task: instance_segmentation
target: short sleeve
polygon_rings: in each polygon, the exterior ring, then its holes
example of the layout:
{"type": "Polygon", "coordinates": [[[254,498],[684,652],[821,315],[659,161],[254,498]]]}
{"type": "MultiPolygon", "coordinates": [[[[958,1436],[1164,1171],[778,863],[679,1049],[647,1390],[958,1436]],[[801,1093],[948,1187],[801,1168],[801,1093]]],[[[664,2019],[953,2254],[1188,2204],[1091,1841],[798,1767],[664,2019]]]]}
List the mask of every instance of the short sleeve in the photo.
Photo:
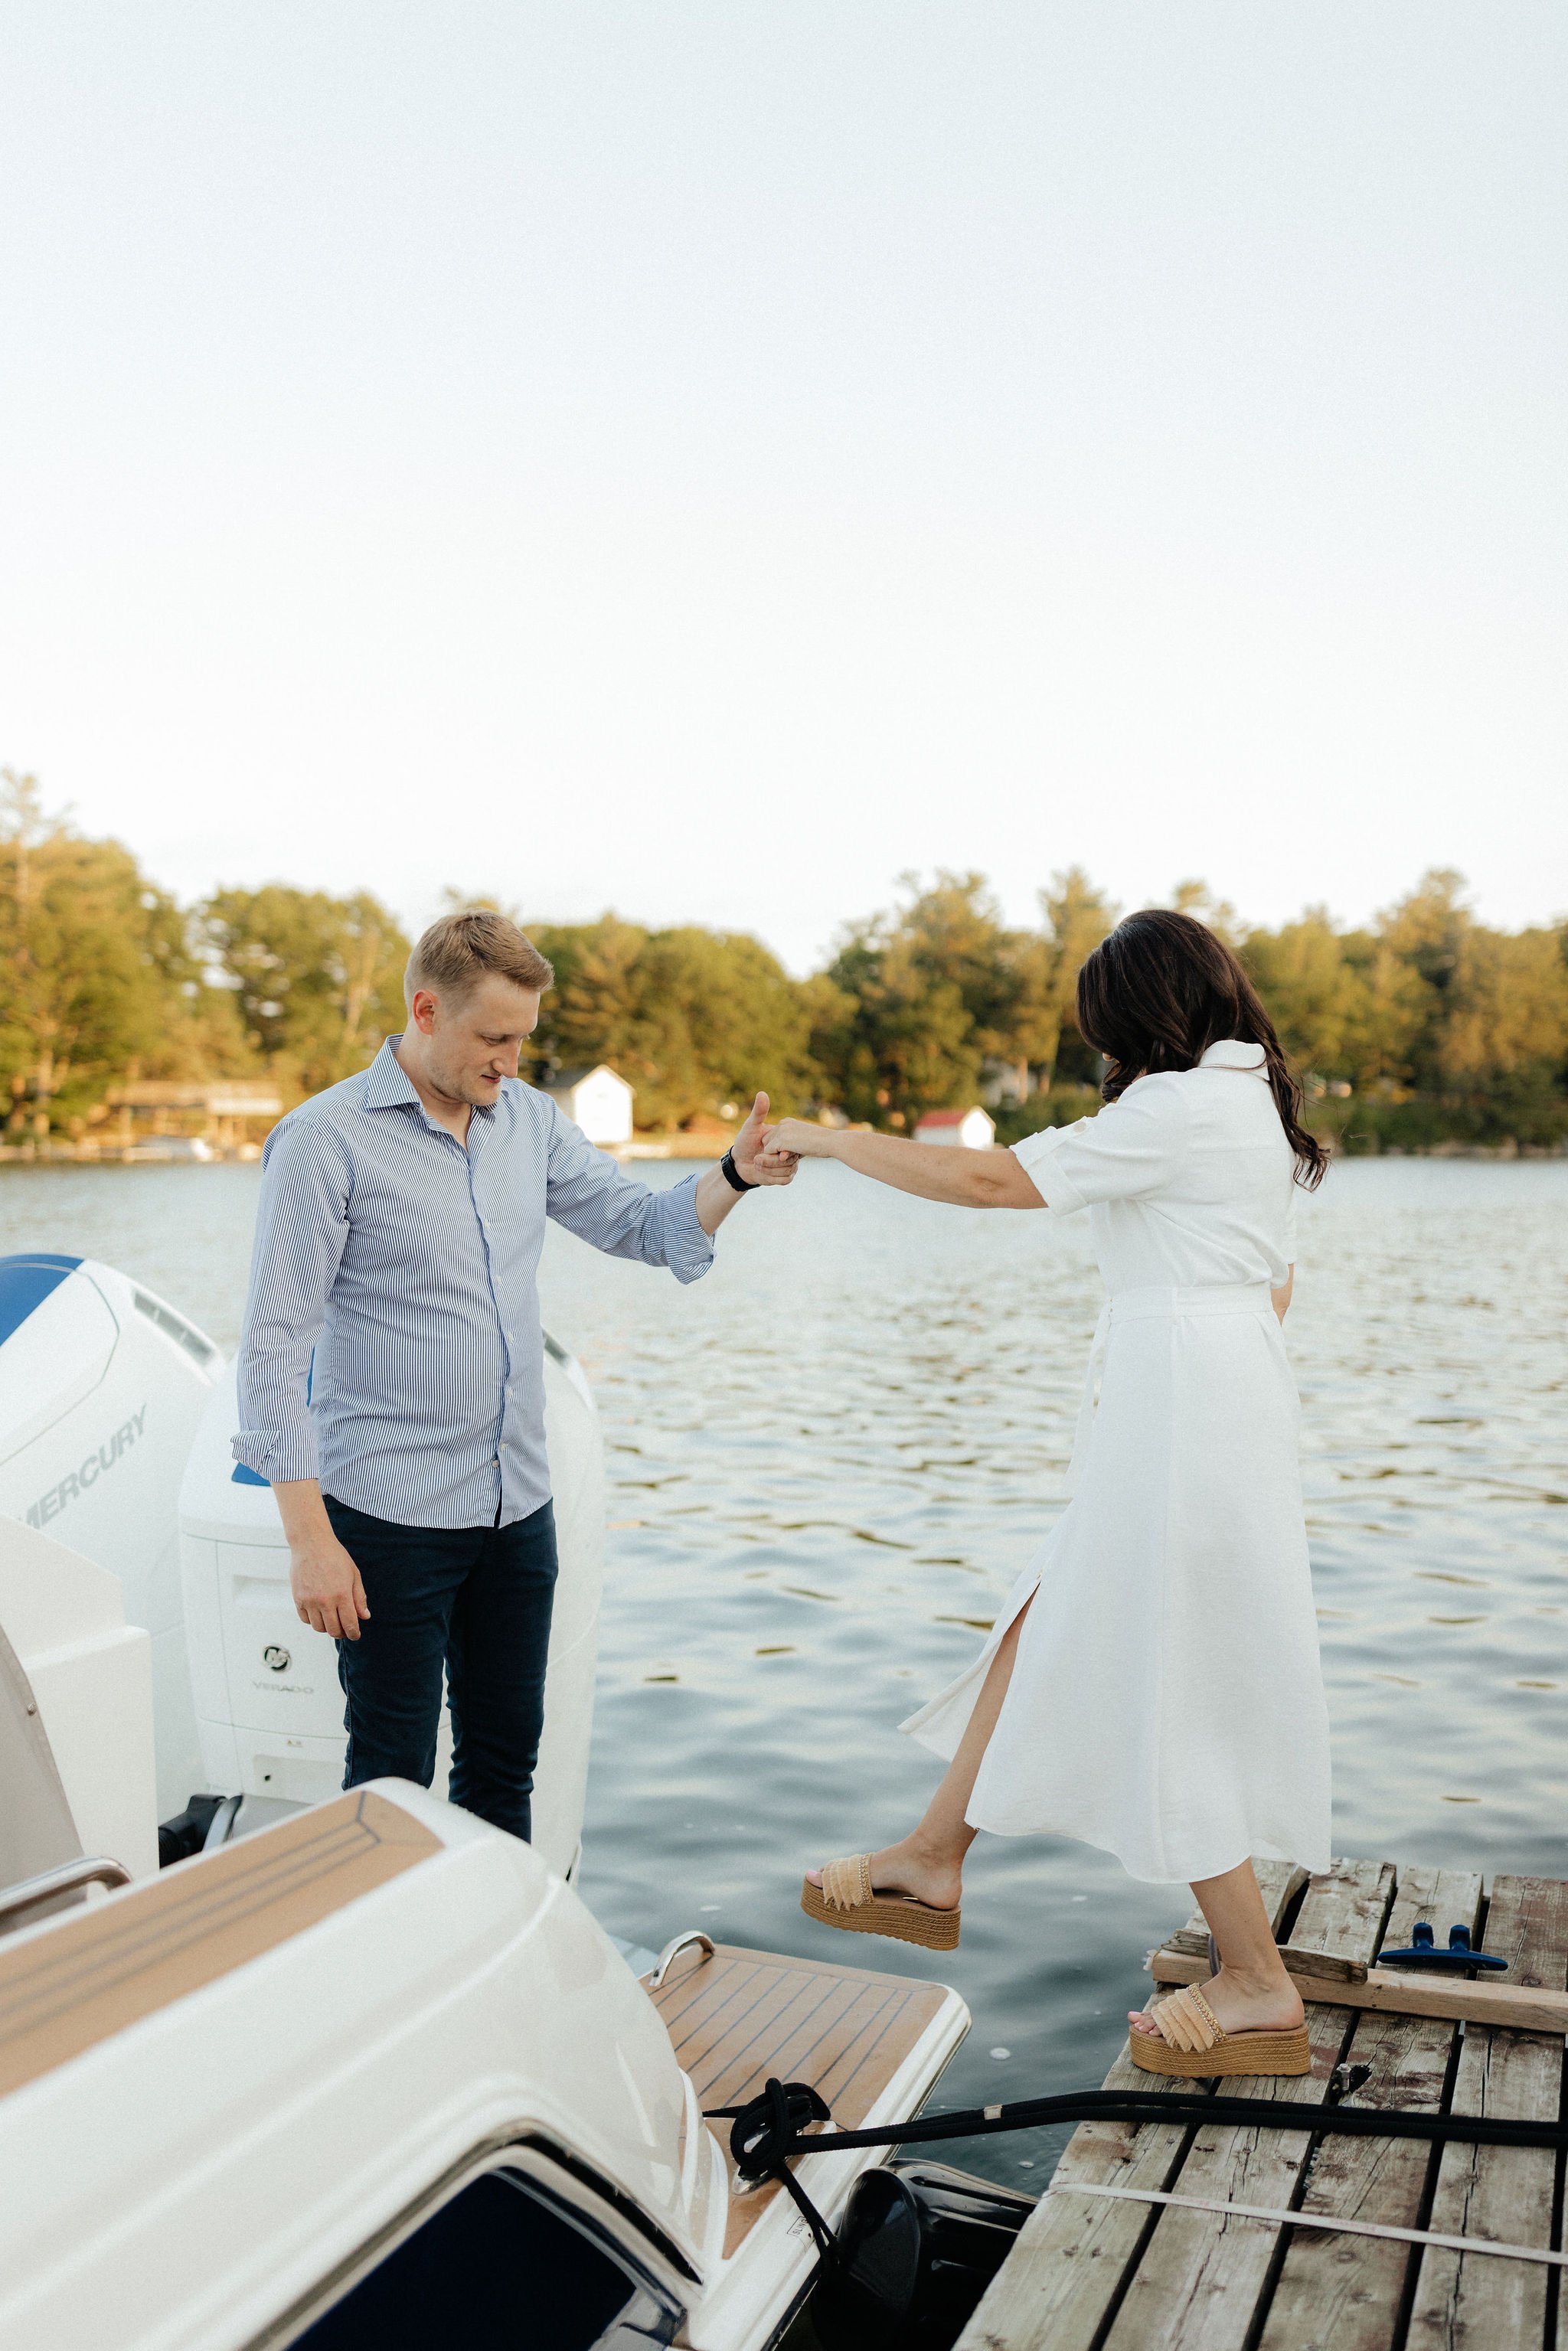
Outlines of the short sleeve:
{"type": "Polygon", "coordinates": [[[1292,1170],[1286,1203],[1283,1242],[1285,1259],[1288,1266],[1293,1266],[1298,1260],[1299,1223],[1298,1215],[1298,1188],[1292,1170]]]}
{"type": "Polygon", "coordinates": [[[1064,1216],[1099,1202],[1138,1197],[1157,1192],[1170,1181],[1184,1158],[1186,1146],[1186,1113],[1180,1089],[1154,1080],[1143,1081],[1095,1115],[1065,1127],[1042,1130],[1011,1147],[1049,1207],[1064,1216]]]}

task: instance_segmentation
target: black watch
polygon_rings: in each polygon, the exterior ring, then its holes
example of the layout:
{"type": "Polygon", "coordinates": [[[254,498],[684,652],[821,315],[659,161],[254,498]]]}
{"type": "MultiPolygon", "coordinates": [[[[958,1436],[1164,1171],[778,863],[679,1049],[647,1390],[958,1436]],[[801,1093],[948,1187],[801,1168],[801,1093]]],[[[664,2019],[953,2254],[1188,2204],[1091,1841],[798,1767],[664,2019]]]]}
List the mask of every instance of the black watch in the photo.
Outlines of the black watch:
{"type": "Polygon", "coordinates": [[[732,1149],[727,1149],[719,1163],[720,1170],[730,1186],[738,1193],[759,1187],[757,1184],[749,1182],[739,1175],[734,1161],[732,1149]]]}

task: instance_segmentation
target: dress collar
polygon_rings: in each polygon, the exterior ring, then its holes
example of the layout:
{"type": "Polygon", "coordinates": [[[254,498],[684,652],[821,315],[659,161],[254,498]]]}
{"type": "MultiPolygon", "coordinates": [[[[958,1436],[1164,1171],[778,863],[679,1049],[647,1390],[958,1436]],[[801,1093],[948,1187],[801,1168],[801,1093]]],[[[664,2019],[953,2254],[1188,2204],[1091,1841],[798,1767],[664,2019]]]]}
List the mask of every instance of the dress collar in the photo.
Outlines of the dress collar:
{"type": "Polygon", "coordinates": [[[1263,1075],[1267,1067],[1264,1048],[1260,1044],[1231,1039],[1218,1041],[1210,1045],[1201,1056],[1197,1067],[1231,1069],[1263,1075]]]}

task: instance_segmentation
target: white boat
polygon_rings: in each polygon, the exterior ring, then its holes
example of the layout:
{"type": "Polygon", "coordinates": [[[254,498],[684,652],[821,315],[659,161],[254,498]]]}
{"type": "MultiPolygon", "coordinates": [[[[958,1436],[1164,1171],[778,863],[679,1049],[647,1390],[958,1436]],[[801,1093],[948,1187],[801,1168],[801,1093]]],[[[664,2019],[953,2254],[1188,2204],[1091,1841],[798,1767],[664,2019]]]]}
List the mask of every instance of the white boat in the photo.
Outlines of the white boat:
{"type": "MultiPolygon", "coordinates": [[[[812,2282],[817,2251],[792,2205],[772,2185],[745,2191],[702,2107],[756,2093],[768,2073],[811,2067],[844,2124],[907,2116],[928,2093],[967,2026],[964,2003],[942,1987],[693,1941],[655,1989],[636,1975],[571,1888],[530,1848],[403,1782],[383,1782],[349,1794],[0,1942],[0,2342],[42,2351],[282,2351],[282,2346],[573,2345],[685,2342],[706,2351],[759,2351],[775,2341],[812,2282]]],[[[806,2189],[831,2219],[873,2154],[830,2150],[800,2165],[806,2189]]]]}
{"type": "MultiPolygon", "coordinates": [[[[155,1870],[153,1639],[127,1617],[148,1585],[68,1550],[64,1537],[92,1525],[79,1489],[40,1523],[0,1522],[0,2343],[37,2351],[381,2351],[684,2344],[697,2351],[769,2351],[814,2283],[818,2247],[778,2184],[748,2185],[705,2110],[756,2096],[769,2074],[811,2080],[843,2128],[915,2114],[968,2028],[956,1991],[894,1974],[677,1937],[657,1961],[607,1935],[575,1889],[596,1634],[602,1499],[591,1398],[570,1360],[550,1353],[550,1444],[564,1541],[577,1566],[551,1651],[538,1844],[529,1847],[402,1782],[331,1793],[343,1743],[324,1713],[337,1678],[291,1612],[270,1493],[231,1474],[232,1404],[199,1332],[98,1266],[83,1277],[115,1324],[97,1384],[113,1369],[130,1311],[200,1370],[203,1418],[183,1488],[183,1563],[203,1777],[221,1797],[194,1857],[155,1870]]],[[[831,2222],[877,2156],[827,2139],[797,2176],[831,2222]]],[[[47,1456],[32,1450],[96,1392],[64,1374],[5,1465],[22,1458],[29,1493],[47,1456]]],[[[59,1259],[28,1276],[37,1299],[0,1347],[0,1397],[17,1334],[82,1272],[59,1259]]],[[[90,1298],[52,1317],[56,1334],[102,1328],[90,1298]]],[[[154,1381],[144,1426],[156,1431],[173,1408],[154,1381]]],[[[57,1486],[84,1423],[47,1455],[57,1486]]]]}
{"type": "Polygon", "coordinates": [[[158,1748],[160,1813],[173,1813],[204,1782],[185,1643],[175,1497],[198,1423],[222,1367],[222,1353],[205,1334],[145,1285],[89,1259],[45,1251],[0,1257],[0,1514],[51,1535],[115,1574],[123,1587],[128,1621],[150,1635],[158,1748]]]}

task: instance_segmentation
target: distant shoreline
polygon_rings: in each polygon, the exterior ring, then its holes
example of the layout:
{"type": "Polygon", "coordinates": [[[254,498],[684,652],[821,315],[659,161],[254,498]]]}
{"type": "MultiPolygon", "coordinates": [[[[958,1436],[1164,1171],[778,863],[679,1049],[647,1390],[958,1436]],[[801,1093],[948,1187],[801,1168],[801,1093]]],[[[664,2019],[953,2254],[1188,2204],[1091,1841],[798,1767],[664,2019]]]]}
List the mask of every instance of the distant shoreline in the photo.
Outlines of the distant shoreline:
{"type": "MultiPolygon", "coordinates": [[[[262,1146],[252,1143],[224,1150],[213,1145],[201,1153],[190,1150],[188,1137],[163,1138],[171,1148],[143,1145],[99,1147],[65,1139],[0,1145],[0,1164],[39,1165],[46,1164],[147,1166],[256,1164],[262,1146]]],[[[680,1133],[636,1137],[629,1144],[599,1145],[621,1160],[687,1160],[696,1163],[716,1162],[734,1140],[732,1135],[692,1136],[680,1133]]]]}
{"type": "MultiPolygon", "coordinates": [[[[250,1145],[225,1151],[212,1149],[204,1157],[182,1151],[83,1148],[70,1142],[0,1145],[0,1165],[57,1165],[142,1166],[255,1165],[260,1157],[259,1146],[250,1145]]],[[[1345,1149],[1337,1138],[1330,1137],[1331,1148],[1335,1161],[1371,1159],[1458,1160],[1490,1163],[1538,1162],[1568,1159],[1568,1138],[1546,1144],[1521,1143],[1511,1137],[1491,1144],[1446,1139],[1425,1144],[1377,1144],[1345,1149]]],[[[630,1144],[600,1145],[619,1161],[716,1162],[728,1145],[726,1138],[678,1134],[636,1137],[630,1144]]]]}

